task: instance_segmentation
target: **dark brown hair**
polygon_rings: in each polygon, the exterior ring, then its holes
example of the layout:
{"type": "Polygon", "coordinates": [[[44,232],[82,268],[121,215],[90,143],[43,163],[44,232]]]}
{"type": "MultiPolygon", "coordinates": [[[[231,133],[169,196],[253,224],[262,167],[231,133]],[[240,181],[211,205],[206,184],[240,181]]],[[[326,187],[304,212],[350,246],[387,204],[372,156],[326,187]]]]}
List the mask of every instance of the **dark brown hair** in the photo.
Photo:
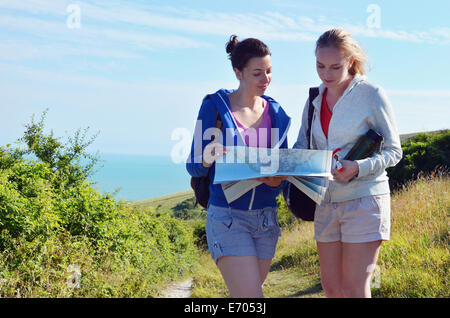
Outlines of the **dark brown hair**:
{"type": "Polygon", "coordinates": [[[228,54],[232,64],[233,69],[235,68],[241,71],[247,64],[250,59],[254,57],[263,57],[271,54],[266,44],[259,40],[254,38],[248,38],[242,41],[238,41],[236,35],[232,35],[226,45],[226,51],[228,54]]]}

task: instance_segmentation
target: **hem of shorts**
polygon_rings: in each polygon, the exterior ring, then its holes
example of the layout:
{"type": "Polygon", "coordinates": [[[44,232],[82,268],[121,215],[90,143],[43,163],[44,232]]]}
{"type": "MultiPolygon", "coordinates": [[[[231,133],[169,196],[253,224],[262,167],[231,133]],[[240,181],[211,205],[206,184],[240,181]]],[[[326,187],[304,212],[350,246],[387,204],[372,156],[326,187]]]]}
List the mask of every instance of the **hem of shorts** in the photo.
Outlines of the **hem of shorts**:
{"type": "Polygon", "coordinates": [[[382,241],[389,241],[390,237],[389,236],[377,235],[372,235],[363,237],[359,236],[355,237],[346,236],[338,237],[334,236],[322,237],[318,238],[314,237],[314,238],[317,242],[326,243],[337,242],[339,241],[343,243],[361,243],[372,242],[381,240],[382,241]]]}
{"type": "Polygon", "coordinates": [[[372,235],[361,236],[357,236],[353,237],[350,235],[344,236],[343,234],[341,241],[344,243],[362,243],[378,241],[387,241],[391,238],[390,237],[389,235],[375,234],[370,234],[372,235]]]}
{"type": "Polygon", "coordinates": [[[316,240],[318,242],[329,243],[334,242],[341,241],[341,239],[339,235],[335,236],[328,236],[322,237],[314,236],[314,240],[316,240]]]}
{"type": "Polygon", "coordinates": [[[273,259],[275,255],[259,255],[255,252],[246,252],[238,253],[234,252],[226,253],[222,253],[216,257],[212,255],[211,251],[210,253],[212,258],[217,265],[217,263],[218,259],[225,256],[255,256],[259,259],[273,259]]]}

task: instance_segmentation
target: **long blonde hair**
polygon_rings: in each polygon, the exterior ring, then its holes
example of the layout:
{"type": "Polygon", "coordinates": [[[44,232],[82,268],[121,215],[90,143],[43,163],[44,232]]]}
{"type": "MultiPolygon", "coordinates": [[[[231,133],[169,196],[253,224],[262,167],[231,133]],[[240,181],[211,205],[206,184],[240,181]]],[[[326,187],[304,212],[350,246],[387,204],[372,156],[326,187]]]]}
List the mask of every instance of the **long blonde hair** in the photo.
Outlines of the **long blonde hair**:
{"type": "Polygon", "coordinates": [[[347,57],[353,57],[354,61],[351,68],[348,70],[351,75],[359,74],[363,75],[366,73],[365,64],[367,61],[367,56],[365,52],[361,47],[357,41],[353,39],[350,33],[343,29],[331,29],[322,34],[319,38],[316,43],[316,53],[318,48],[327,47],[334,47],[340,50],[342,50],[347,57]]]}

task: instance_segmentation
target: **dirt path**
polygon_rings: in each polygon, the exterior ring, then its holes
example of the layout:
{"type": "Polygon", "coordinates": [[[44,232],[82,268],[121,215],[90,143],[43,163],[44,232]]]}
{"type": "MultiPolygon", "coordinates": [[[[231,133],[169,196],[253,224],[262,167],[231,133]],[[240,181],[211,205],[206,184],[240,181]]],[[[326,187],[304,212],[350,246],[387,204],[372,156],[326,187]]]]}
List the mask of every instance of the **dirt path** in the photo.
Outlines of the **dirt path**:
{"type": "Polygon", "coordinates": [[[190,298],[192,289],[193,289],[192,284],[192,279],[187,279],[187,280],[180,282],[175,283],[167,287],[162,293],[162,297],[165,298],[190,298]]]}

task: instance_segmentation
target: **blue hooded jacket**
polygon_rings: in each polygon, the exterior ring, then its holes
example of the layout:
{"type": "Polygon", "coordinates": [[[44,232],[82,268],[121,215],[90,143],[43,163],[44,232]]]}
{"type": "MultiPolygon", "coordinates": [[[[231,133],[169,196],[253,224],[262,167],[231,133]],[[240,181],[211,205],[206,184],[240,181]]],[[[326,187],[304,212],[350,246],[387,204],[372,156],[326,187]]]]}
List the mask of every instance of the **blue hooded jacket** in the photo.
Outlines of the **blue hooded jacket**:
{"type": "MultiPolygon", "coordinates": [[[[270,187],[263,183],[229,204],[226,199],[220,184],[213,184],[215,172],[215,161],[210,168],[203,167],[201,157],[205,148],[211,141],[210,139],[203,140],[203,136],[206,136],[205,131],[209,128],[215,128],[218,112],[223,123],[222,130],[223,141],[233,140],[234,145],[226,144],[225,147],[236,146],[246,146],[243,138],[237,129],[237,125],[230,111],[230,102],[227,95],[235,90],[220,89],[216,93],[207,95],[203,100],[197,119],[190,155],[186,164],[186,168],[190,175],[194,177],[198,177],[205,176],[209,170],[210,176],[209,192],[210,191],[209,203],[213,205],[224,207],[230,207],[242,210],[261,209],[267,207],[277,207],[276,198],[288,181],[283,181],[281,185],[275,188],[270,187]],[[201,140],[201,153],[199,145],[194,145],[201,140]]],[[[269,113],[272,124],[272,128],[278,128],[279,134],[272,134],[272,148],[288,148],[287,135],[290,124],[290,118],[276,101],[270,97],[263,95],[261,97],[268,101],[269,109],[269,113]]]]}

